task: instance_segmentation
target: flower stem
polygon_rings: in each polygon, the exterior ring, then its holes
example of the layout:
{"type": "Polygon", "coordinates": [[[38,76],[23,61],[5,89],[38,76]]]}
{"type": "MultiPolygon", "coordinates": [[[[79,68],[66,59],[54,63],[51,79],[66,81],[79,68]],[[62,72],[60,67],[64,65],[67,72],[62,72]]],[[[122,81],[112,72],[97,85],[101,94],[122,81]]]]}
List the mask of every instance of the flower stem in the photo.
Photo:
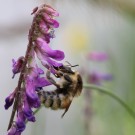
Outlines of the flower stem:
{"type": "Polygon", "coordinates": [[[87,89],[99,91],[97,92],[101,92],[111,97],[121,104],[128,112],[135,120],[135,112],[121,99],[113,93],[111,93],[108,89],[94,85],[90,84],[84,84],[84,86],[83,87],[87,89]]]}
{"type": "Polygon", "coordinates": [[[12,125],[14,118],[18,105],[19,102],[21,98],[20,95],[21,97],[21,90],[22,92],[21,86],[24,79],[24,75],[28,59],[29,59],[29,54],[31,50],[33,43],[32,44],[33,40],[33,36],[32,36],[34,32],[35,26],[35,22],[34,24],[36,17],[34,17],[33,22],[31,28],[29,32],[29,42],[27,48],[27,50],[25,54],[25,58],[24,62],[22,66],[22,70],[20,74],[19,81],[18,79],[18,84],[16,90],[16,95],[12,111],[8,127],[7,131],[8,130],[9,130],[12,125]]]}

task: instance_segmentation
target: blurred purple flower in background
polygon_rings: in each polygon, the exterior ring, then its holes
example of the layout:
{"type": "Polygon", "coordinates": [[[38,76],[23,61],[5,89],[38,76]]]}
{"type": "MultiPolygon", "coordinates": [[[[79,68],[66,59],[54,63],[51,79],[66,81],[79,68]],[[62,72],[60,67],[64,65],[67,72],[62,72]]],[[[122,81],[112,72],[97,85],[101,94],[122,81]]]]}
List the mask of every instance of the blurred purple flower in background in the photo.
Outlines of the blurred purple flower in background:
{"type": "MultiPolygon", "coordinates": [[[[100,72],[101,71],[96,71],[90,68],[90,69],[89,71],[89,67],[87,70],[85,69],[82,70],[82,74],[85,74],[86,76],[86,82],[97,85],[102,85],[102,81],[111,81],[113,78],[112,74],[100,72]],[[85,73],[86,72],[88,73],[85,73]]],[[[88,53],[86,56],[87,61],[90,62],[106,62],[109,58],[110,57],[106,54],[108,53],[102,52],[98,52],[95,51],[88,53]]]]}
{"type": "Polygon", "coordinates": [[[89,74],[88,79],[87,81],[92,84],[98,85],[102,85],[102,81],[111,81],[113,78],[111,74],[107,74],[96,72],[93,71],[93,72],[89,74]]]}
{"type": "Polygon", "coordinates": [[[89,53],[88,52],[87,59],[91,61],[92,59],[92,61],[96,61],[100,62],[101,61],[102,62],[107,60],[108,59],[108,55],[107,54],[103,52],[98,52],[94,51],[89,53]]]}
{"type": "MultiPolygon", "coordinates": [[[[88,67],[86,68],[88,69],[83,68],[81,72],[82,72],[82,76],[84,75],[86,83],[94,84],[95,85],[101,85],[104,83],[102,82],[112,81],[113,77],[112,74],[104,73],[103,73],[99,71],[94,70],[88,67]]],[[[84,125],[85,127],[86,135],[90,135],[91,133],[90,134],[91,129],[89,128],[91,128],[90,123],[91,125],[91,119],[93,114],[92,101],[92,91],[90,90],[85,90],[84,95],[84,103],[85,101],[84,110],[84,117],[85,121],[84,125]]],[[[103,52],[97,52],[96,51],[88,53],[86,57],[87,61],[87,62],[91,63],[92,62],[97,62],[97,63],[102,62],[106,62],[109,58],[107,54],[103,52]]],[[[96,64],[96,63],[92,63],[95,64],[96,64]]]]}

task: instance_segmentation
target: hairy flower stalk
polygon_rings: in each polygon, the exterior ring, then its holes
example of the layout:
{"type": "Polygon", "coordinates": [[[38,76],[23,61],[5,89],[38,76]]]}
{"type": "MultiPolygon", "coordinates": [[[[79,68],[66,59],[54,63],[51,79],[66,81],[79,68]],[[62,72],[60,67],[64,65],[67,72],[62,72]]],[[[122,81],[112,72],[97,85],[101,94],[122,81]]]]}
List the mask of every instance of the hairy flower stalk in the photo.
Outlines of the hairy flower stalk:
{"type": "MultiPolygon", "coordinates": [[[[58,12],[51,7],[51,6],[45,4],[43,5],[35,8],[32,13],[34,16],[33,21],[31,27],[29,31],[29,35],[28,37],[29,41],[25,57],[22,56],[17,59],[19,60],[15,61],[14,59],[12,60],[13,64],[13,70],[12,68],[13,76],[14,79],[15,75],[15,74],[20,73],[18,84],[15,90],[6,98],[5,102],[5,109],[8,109],[13,103],[14,101],[13,109],[10,120],[8,128],[8,132],[7,135],[20,135],[25,129],[25,125],[26,121],[28,121],[35,122],[35,118],[32,109],[35,108],[39,108],[40,106],[40,101],[37,92],[41,89],[46,86],[51,85],[51,83],[47,81],[46,77],[44,77],[44,71],[40,68],[37,65],[35,57],[37,56],[38,58],[46,69],[51,69],[51,67],[57,67],[62,66],[62,63],[58,62],[64,59],[64,52],[63,52],[59,50],[52,50],[49,45],[50,41],[50,39],[55,37],[54,32],[54,28],[59,28],[59,23],[53,18],[59,16],[58,12]],[[18,113],[16,115],[16,119],[13,123],[14,117],[16,112],[18,113]]],[[[52,68],[51,72],[55,74],[55,70],[54,72],[52,68]]]]}

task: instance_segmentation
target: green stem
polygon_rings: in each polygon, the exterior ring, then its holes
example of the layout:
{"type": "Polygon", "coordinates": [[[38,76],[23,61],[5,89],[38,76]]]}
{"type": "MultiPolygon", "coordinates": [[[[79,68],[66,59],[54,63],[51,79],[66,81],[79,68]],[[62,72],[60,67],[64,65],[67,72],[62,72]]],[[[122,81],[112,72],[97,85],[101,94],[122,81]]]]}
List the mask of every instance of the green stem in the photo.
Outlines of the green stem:
{"type": "MultiPolygon", "coordinates": [[[[115,94],[110,92],[108,89],[101,87],[91,84],[84,84],[83,87],[87,89],[94,90],[98,91],[99,92],[103,93],[111,97],[121,104],[128,112],[135,120],[135,112],[121,99],[116,95],[115,94]]],[[[34,111],[34,115],[36,115],[41,109],[44,105],[41,105],[39,108],[34,111]]],[[[27,120],[26,123],[28,122],[27,120]]]]}
{"type": "Polygon", "coordinates": [[[44,105],[41,105],[39,108],[34,111],[34,115],[36,115],[41,109],[44,105]]]}
{"type": "Polygon", "coordinates": [[[94,90],[101,92],[111,97],[120,103],[128,112],[135,120],[135,113],[124,101],[114,94],[109,91],[108,89],[94,85],[90,84],[84,84],[83,87],[87,89],[94,90]]]}
{"type": "MultiPolygon", "coordinates": [[[[37,109],[35,110],[33,114],[36,115],[41,109],[44,105],[42,105],[37,109]]],[[[29,121],[24,122],[27,124],[28,122],[29,121]]]]}

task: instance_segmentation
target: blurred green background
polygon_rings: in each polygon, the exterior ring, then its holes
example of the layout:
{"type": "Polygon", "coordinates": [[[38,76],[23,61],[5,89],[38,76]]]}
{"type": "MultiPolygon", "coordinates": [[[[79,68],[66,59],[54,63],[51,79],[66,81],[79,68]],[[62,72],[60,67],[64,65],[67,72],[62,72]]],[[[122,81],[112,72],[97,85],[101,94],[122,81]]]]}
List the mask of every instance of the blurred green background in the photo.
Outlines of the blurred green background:
{"type": "MultiPolygon", "coordinates": [[[[12,75],[11,68],[11,59],[25,54],[27,43],[27,39],[28,31],[31,25],[32,17],[30,14],[33,8],[44,3],[52,5],[61,15],[57,18],[60,23],[60,28],[55,31],[56,38],[51,41],[51,48],[64,50],[66,57],[64,61],[68,61],[72,64],[79,64],[79,68],[75,68],[78,70],[84,69],[88,72],[94,71],[98,71],[102,73],[111,73],[113,77],[113,80],[108,82],[102,82],[102,86],[109,89],[113,93],[118,96],[130,106],[135,111],[135,0],[66,0],[40,0],[36,1],[32,0],[27,1],[27,0],[20,1],[14,0],[6,1],[0,0],[0,9],[1,13],[0,22],[0,73],[1,100],[0,105],[1,108],[0,113],[0,134],[2,135],[6,134],[6,130],[10,116],[11,110],[5,111],[3,106],[5,97],[14,89],[17,83],[18,76],[13,80],[11,79],[12,75]],[[86,55],[94,51],[103,52],[107,54],[109,58],[107,62],[94,62],[86,59],[86,55]]],[[[36,116],[36,123],[28,123],[25,131],[23,135],[76,135],[135,135],[135,119],[116,101],[110,97],[102,93],[95,91],[87,90],[84,89],[82,95],[74,100],[69,110],[63,119],[60,118],[63,111],[52,111],[49,109],[43,108],[36,116]],[[88,120],[84,110],[87,105],[90,110],[91,114],[88,120]],[[90,97],[86,100],[85,91],[90,91],[90,97]]]]}

